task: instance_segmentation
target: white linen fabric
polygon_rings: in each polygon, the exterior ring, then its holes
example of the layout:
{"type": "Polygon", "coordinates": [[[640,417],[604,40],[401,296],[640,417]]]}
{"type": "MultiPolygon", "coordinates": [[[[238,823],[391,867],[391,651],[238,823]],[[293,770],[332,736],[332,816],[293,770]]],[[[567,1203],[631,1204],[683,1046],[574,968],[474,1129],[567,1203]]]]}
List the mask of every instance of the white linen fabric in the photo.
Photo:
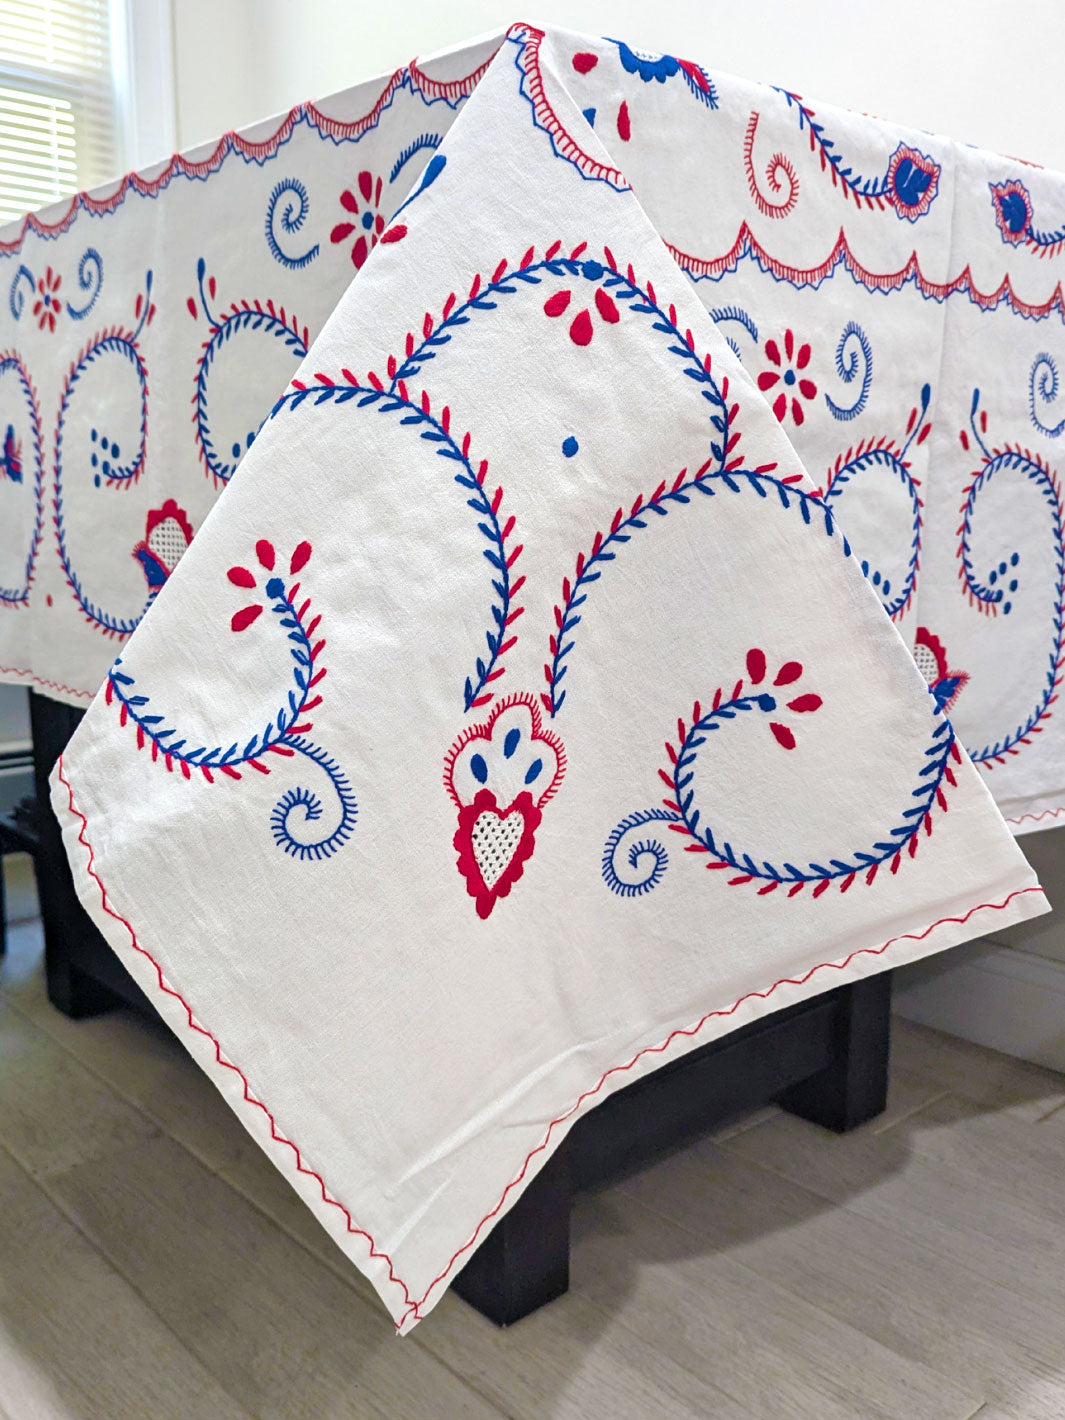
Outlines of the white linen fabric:
{"type": "MultiPolygon", "coordinates": [[[[757,387],[762,360],[740,363],[595,133],[584,102],[566,88],[603,70],[629,107],[634,142],[640,98],[657,93],[711,126],[722,121],[701,70],[645,81],[614,44],[515,28],[425,169],[416,193],[379,239],[105,682],[54,774],[54,800],[83,900],[122,959],[273,1160],[378,1291],[402,1332],[416,1324],[587,1108],[673,1057],[775,1009],[1047,909],[1038,885],[882,603],[826,496],[819,495],[778,418],[757,387]]],[[[820,411],[792,314],[767,358],[788,396],[820,411]]],[[[928,400],[918,392],[913,424],[894,433],[895,478],[926,429],[928,400]]]]}
{"type": "MultiPolygon", "coordinates": [[[[766,397],[824,498],[855,543],[863,566],[1016,833],[1065,822],[1065,722],[1055,710],[1065,650],[1065,516],[1056,464],[1065,426],[1059,394],[1065,189],[1061,175],[716,73],[684,59],[636,52],[625,44],[515,25],[500,52],[555,163],[547,180],[562,182],[565,166],[610,191],[633,189],[675,259],[766,397]],[[558,120],[563,99],[582,110],[573,126],[558,120]]],[[[419,177],[432,183],[447,159],[437,148],[499,45],[498,35],[293,112],[29,219],[0,245],[0,677],[84,706],[233,472],[284,384],[419,177]]],[[[406,226],[401,214],[386,233],[395,240],[406,226]]]]}

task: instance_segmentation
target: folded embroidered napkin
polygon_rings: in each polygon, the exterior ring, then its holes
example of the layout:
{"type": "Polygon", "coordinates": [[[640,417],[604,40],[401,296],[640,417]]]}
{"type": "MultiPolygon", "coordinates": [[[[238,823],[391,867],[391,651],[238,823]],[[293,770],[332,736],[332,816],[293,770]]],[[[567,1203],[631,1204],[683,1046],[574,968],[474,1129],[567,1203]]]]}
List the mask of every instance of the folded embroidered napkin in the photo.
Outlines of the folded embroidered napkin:
{"type": "MultiPolygon", "coordinates": [[[[788,436],[832,415],[793,292],[765,330],[738,309],[715,325],[620,172],[652,97],[710,132],[727,121],[717,83],[696,66],[520,27],[512,32],[391,224],[376,227],[377,179],[351,187],[344,241],[378,241],[242,460],[240,470],[119,658],[54,775],[54,800],[83,898],[116,950],[261,1145],[379,1292],[402,1332],[424,1317],[496,1218],[513,1204],[580,1115],[614,1090],[686,1051],[780,1007],[1047,909],[1043,896],[944,712],[945,687],[929,688],[880,603],[912,605],[915,560],[868,577],[844,527],[878,533],[844,503],[863,478],[917,504],[915,461],[927,472],[929,351],[912,377],[885,320],[877,375],[914,409],[826,480],[807,474],[788,436]],[[594,104],[579,83],[601,74],[594,104]],[[595,135],[611,112],[610,149],[595,135]]],[[[207,347],[218,360],[239,350],[243,327],[226,340],[203,265],[191,306],[215,310],[207,347]]],[[[171,510],[148,534],[140,563],[169,563],[182,516],[171,510]]],[[[693,222],[736,177],[708,168],[686,192],[693,222]]],[[[865,378],[844,351],[830,397],[860,403],[865,378]]],[[[201,366],[192,410],[207,459],[228,457],[204,433],[201,366]]],[[[968,456],[997,459],[976,406],[968,456]]],[[[892,191],[936,195],[895,164],[892,191]]],[[[876,219],[906,233],[886,196],[876,219]]]]}

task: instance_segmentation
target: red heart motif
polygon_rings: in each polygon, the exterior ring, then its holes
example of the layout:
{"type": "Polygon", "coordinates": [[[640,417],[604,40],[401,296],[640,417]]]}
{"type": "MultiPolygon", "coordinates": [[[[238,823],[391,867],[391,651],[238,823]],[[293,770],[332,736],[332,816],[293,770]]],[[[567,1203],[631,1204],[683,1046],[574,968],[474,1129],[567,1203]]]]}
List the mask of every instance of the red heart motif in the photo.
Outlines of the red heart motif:
{"type": "Polygon", "coordinates": [[[573,68],[580,74],[586,74],[592,70],[598,63],[598,56],[593,53],[587,52],[579,52],[574,54],[572,61],[573,68]]]}
{"type": "Polygon", "coordinates": [[[536,831],[542,816],[528,791],[522,791],[510,805],[500,810],[493,791],[483,787],[477,794],[472,803],[461,808],[453,842],[458,854],[458,868],[466,882],[468,894],[474,898],[478,917],[486,919],[499,899],[505,897],[522,875],[525,863],[533,852],[536,831]]]}

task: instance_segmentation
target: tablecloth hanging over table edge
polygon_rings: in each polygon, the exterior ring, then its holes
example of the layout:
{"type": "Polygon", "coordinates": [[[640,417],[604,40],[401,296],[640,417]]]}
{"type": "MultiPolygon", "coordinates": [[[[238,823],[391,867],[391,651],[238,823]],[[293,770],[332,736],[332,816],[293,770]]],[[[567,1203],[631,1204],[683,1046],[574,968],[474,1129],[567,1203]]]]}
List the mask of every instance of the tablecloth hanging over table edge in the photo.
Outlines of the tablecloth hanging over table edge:
{"type": "MultiPolygon", "coordinates": [[[[767,978],[739,997],[720,1001],[661,1032],[639,1028],[640,1048],[612,1061],[586,1081],[559,1113],[541,1118],[537,1142],[513,1160],[505,1187],[484,1199],[484,1207],[461,1228],[462,1244],[440,1260],[426,1287],[412,1288],[398,1276],[391,1260],[340,1198],[332,1194],[325,1176],[278,1124],[269,1102],[257,1094],[253,1071],[229,1056],[225,1042],[209,1025],[211,1007],[192,1006],[193,989],[159,962],[164,953],[137,929],[138,904],[115,899],[99,863],[112,849],[107,836],[121,826],[116,816],[102,838],[93,830],[97,805],[87,806],[78,786],[78,768],[90,770],[109,724],[110,708],[99,702],[54,774],[53,794],[83,901],[133,974],[229,1100],[242,1121],[290,1180],[344,1249],[377,1286],[402,1331],[408,1330],[436,1301],[450,1277],[495,1218],[512,1205],[581,1113],[609,1093],[677,1055],[779,1007],[956,943],[999,924],[1020,920],[1047,909],[1044,898],[1022,860],[1003,851],[998,869],[980,869],[997,882],[998,892],[959,904],[958,910],[917,922],[887,939],[866,940],[831,960],[814,954],[801,972],[767,978]]],[[[715,351],[751,400],[748,380],[732,366],[715,329],[681,283],[673,290],[669,270],[655,268],[656,282],[674,298],[702,342],[715,351]]],[[[187,578],[184,565],[138,635],[146,647],[194,574],[192,564],[210,555],[207,545],[222,522],[212,518],[205,537],[190,548],[187,578]]],[[[995,821],[988,797],[964,762],[967,814],[992,831],[995,821]]],[[[246,477],[235,485],[223,507],[236,518],[252,476],[250,466],[246,477]]],[[[311,373],[332,354],[325,335],[305,363],[311,373]]],[[[272,431],[256,445],[257,472],[269,464],[272,431]]],[[[765,445],[787,450],[780,435],[768,429],[759,431],[765,445]]],[[[748,661],[748,673],[757,681],[766,669],[754,658],[748,661]]],[[[418,237],[419,211],[411,209],[412,254],[418,237]]],[[[346,300],[358,303],[364,275],[346,300]]],[[[611,323],[610,306],[597,302],[606,322],[611,323]]],[[[642,217],[634,206],[630,213],[634,229],[642,217]]],[[[599,145],[589,131],[587,145],[594,153],[599,145]]],[[[129,653],[135,661],[139,641],[134,637],[129,653]]],[[[449,150],[453,159],[460,150],[452,139],[449,150]]],[[[372,258],[383,272],[380,252],[372,258]]]]}
{"type": "MultiPolygon", "coordinates": [[[[661,205],[641,156],[645,148],[658,163],[661,133],[651,137],[635,100],[690,91],[692,108],[712,112],[720,133],[728,107],[752,108],[742,147],[749,209],[729,252],[712,242],[710,259],[697,244],[685,240],[684,223],[662,230],[672,255],[696,283],[720,283],[722,275],[754,262],[784,289],[789,282],[818,289],[839,270],[848,270],[857,286],[881,294],[919,288],[925,300],[935,303],[965,301],[979,309],[1009,308],[1025,324],[1061,315],[1062,301],[1060,283],[1052,291],[1053,271],[1065,233],[1050,230],[1042,214],[1049,213],[1062,186],[1058,175],[1037,172],[1016,161],[965,149],[972,162],[985,162],[990,181],[977,183],[980,231],[987,227],[998,255],[989,261],[990,248],[957,272],[961,259],[940,271],[933,248],[919,257],[920,242],[938,220],[941,224],[952,198],[950,169],[963,149],[934,135],[923,135],[803,101],[798,95],[729,79],[690,61],[642,53],[618,41],[600,41],[553,30],[566,54],[566,81],[575,92],[602,74],[607,59],[629,80],[629,90],[619,106],[611,90],[611,103],[584,111],[599,133],[609,131],[612,150],[622,151],[628,167],[638,170],[637,192],[651,200],[652,218],[661,205]],[[839,218],[834,210],[825,220],[847,219],[829,259],[819,266],[788,267],[788,259],[795,260],[787,236],[799,215],[808,214],[814,196],[839,195],[839,218]],[[860,178],[854,168],[854,151],[862,158],[863,125],[866,132],[885,133],[896,146],[884,177],[860,178]],[[796,135],[809,136],[809,168],[803,168],[798,155],[784,144],[779,152],[770,151],[785,133],[779,113],[797,124],[796,135]],[[867,227],[861,225],[871,212],[883,214],[877,240],[894,231],[894,238],[872,260],[867,227]],[[763,147],[770,158],[764,180],[758,167],[763,147]],[[818,164],[823,178],[821,194],[812,193],[818,164]],[[694,248],[700,255],[684,254],[694,248]]],[[[0,243],[0,251],[16,252],[28,235],[52,238],[66,230],[80,213],[96,219],[116,210],[128,194],[155,195],[180,175],[203,181],[229,159],[262,165],[283,150],[299,127],[307,124],[335,143],[343,133],[346,142],[373,132],[375,126],[391,120],[392,112],[402,93],[419,94],[426,105],[457,109],[482,77],[499,36],[455,47],[420,64],[415,62],[385,79],[371,82],[320,104],[300,106],[281,118],[257,125],[242,135],[229,134],[216,146],[205,145],[166,164],[78,197],[68,204],[25,219],[16,239],[0,243]],[[348,117],[354,110],[343,101],[365,94],[376,99],[356,123],[348,117]]],[[[1052,713],[1060,680],[1065,625],[1059,596],[1065,596],[1062,556],[1058,555],[1059,599],[1054,610],[1056,629],[1048,676],[1035,709],[1016,709],[1016,727],[1006,730],[1006,716],[1014,712],[1003,702],[989,724],[979,724],[979,735],[962,723],[962,737],[982,767],[990,771],[989,782],[1014,833],[1021,834],[1055,826],[1065,813],[1060,801],[1062,765],[1033,792],[1031,777],[1003,782],[1015,773],[1018,754],[1029,764],[1035,751],[1044,754],[1051,740],[1059,747],[1062,736],[1052,713]]],[[[1048,441],[1065,432],[1065,421],[1055,426],[1050,406],[1058,386],[1054,356],[1041,349],[1032,365],[1026,399],[1031,411],[1021,410],[1025,429],[1035,428],[1033,452],[1021,447],[1021,426],[998,419],[997,442],[990,445],[987,463],[973,474],[973,501],[979,492],[982,506],[993,474],[1001,485],[1008,476],[1007,463],[1024,463],[1034,498],[1040,482],[1046,485],[1043,493],[1056,506],[1060,525],[1062,510],[1056,477],[1047,459],[1048,441]],[[999,448],[1017,451],[1003,457],[999,458],[999,448]]],[[[612,153],[609,161],[599,163],[581,148],[578,126],[567,131],[559,125],[538,63],[542,32],[533,26],[517,25],[510,30],[511,41],[520,40],[525,70],[525,91],[537,123],[549,134],[561,157],[577,166],[592,180],[612,181],[611,174],[621,177],[612,153]]],[[[922,668],[953,707],[961,696],[961,709],[952,711],[964,722],[973,698],[988,681],[987,668],[970,664],[964,643],[959,647],[957,633],[937,622],[930,628],[917,627],[917,651],[922,668]]],[[[835,404],[830,393],[823,395],[837,419],[857,418],[865,402],[871,368],[863,332],[851,321],[836,357],[841,376],[863,384],[855,405],[848,390],[842,406],[835,404]]],[[[847,453],[854,456],[842,469],[830,469],[824,487],[825,498],[844,502],[861,478],[853,478],[874,443],[884,446],[886,436],[867,437],[859,419],[853,426],[856,442],[847,453]]],[[[33,682],[44,693],[76,705],[86,704],[92,692],[59,669],[40,676],[33,670],[20,670],[0,665],[0,677],[14,683],[33,682]]],[[[983,584],[979,556],[974,567],[971,550],[962,564],[970,578],[969,597],[992,621],[1001,612],[1005,581],[994,588],[995,570],[983,584]]],[[[71,319],[87,315],[100,291],[92,291],[93,271],[84,264],[95,252],[86,251],[76,273],[79,285],[89,293],[85,310],[68,300],[71,319]]],[[[819,466],[820,454],[805,442],[811,424],[798,428],[799,408],[793,435],[811,470],[819,466]]],[[[22,287],[23,269],[17,268],[10,295],[12,311],[33,300],[22,287]]],[[[1027,553],[1021,567],[1021,596],[1030,591],[1040,575],[1027,553]]],[[[730,306],[714,311],[715,317],[736,322],[745,313],[730,306]]],[[[1007,684],[1013,673],[1007,660],[996,663],[995,679],[1007,684]]],[[[912,645],[914,621],[904,610],[900,612],[907,641],[912,645]]],[[[292,266],[304,261],[305,254],[277,253],[277,260],[292,266]]],[[[766,337],[764,349],[770,360],[782,358],[773,339],[766,337]]],[[[1015,627],[999,616],[996,635],[1009,637],[1015,627]]],[[[302,206],[293,216],[292,231],[300,231],[305,213],[302,206]]],[[[907,441],[910,462],[920,455],[913,441],[914,429],[907,441]]],[[[733,194],[726,205],[732,213],[744,211],[733,194]]],[[[985,389],[981,411],[985,432],[989,400],[985,389]]],[[[967,241],[973,241],[975,226],[967,210],[967,241]]],[[[770,366],[761,378],[781,378],[779,367],[770,366]]],[[[54,299],[44,288],[34,308],[54,299]]],[[[1032,693],[1025,687],[1012,696],[1017,703],[1032,693]]],[[[909,483],[913,497],[921,481],[914,476],[909,483]]],[[[983,507],[984,527],[991,525],[992,515],[983,507]]],[[[928,584],[928,548],[922,554],[928,584]]],[[[743,339],[740,325],[725,326],[743,339]]],[[[844,511],[848,527],[852,527],[850,505],[844,511]]],[[[128,484],[119,493],[130,504],[128,484]]],[[[972,500],[965,521],[977,510],[972,500]]],[[[358,192],[346,194],[358,206],[358,192]]],[[[297,190],[288,184],[286,201],[297,190]]],[[[274,193],[269,213],[279,206],[274,193]]],[[[819,217],[821,236],[829,231],[819,217]]],[[[267,214],[268,241],[273,217],[267,214]]],[[[90,679],[94,685],[105,662],[90,679]]],[[[798,354],[808,359],[808,344],[798,354]]],[[[153,459],[161,456],[157,439],[153,459]]],[[[54,307],[62,317],[62,299],[54,307]]],[[[53,280],[50,269],[40,277],[53,280]]],[[[814,252],[802,252],[805,263],[814,252]]],[[[775,405],[784,399],[774,391],[775,405]]],[[[897,416],[903,412],[901,392],[897,416]]],[[[105,641],[96,650],[106,653],[105,641]]],[[[40,251],[35,266],[45,259],[40,251]]],[[[978,525],[973,537],[983,536],[978,525]]],[[[412,173],[417,161],[407,165],[412,173]]],[[[1010,610],[1007,592],[1006,617],[1010,610]]]]}

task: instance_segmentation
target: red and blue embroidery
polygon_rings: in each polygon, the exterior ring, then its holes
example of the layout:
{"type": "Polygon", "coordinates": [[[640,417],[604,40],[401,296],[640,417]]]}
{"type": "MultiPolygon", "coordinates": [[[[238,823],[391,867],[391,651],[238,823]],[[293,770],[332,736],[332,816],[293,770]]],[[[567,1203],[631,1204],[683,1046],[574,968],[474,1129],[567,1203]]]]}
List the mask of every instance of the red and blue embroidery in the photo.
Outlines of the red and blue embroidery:
{"type": "Polygon", "coordinates": [[[936,702],[944,713],[949,713],[970,678],[967,673],[950,669],[946,652],[939,638],[924,627],[918,627],[915,638],[914,658],[930,688],[936,702]]]}
{"type": "Polygon", "coordinates": [[[148,372],[138,343],[141,334],[154,317],[156,308],[151,299],[152,273],[147,271],[144,291],[136,296],[133,330],[117,326],[104,329],[91,339],[71,365],[61,393],[55,436],[53,511],[58,554],[71,592],[87,621],[107,636],[126,637],[134,630],[159,589],[150,585],[148,600],[132,614],[120,614],[101,607],[90,597],[73,563],[66,527],[66,473],[68,460],[75,459],[97,489],[123,489],[135,485],[144,471],[148,436],[148,372]],[[119,420],[124,430],[135,431],[132,448],[123,436],[121,444],[112,427],[98,423],[94,408],[101,398],[100,390],[85,387],[106,382],[109,404],[127,405],[119,420]],[[75,417],[79,444],[72,450],[67,439],[67,426],[75,417]],[[122,400],[116,400],[115,391],[124,386],[122,400]],[[132,423],[127,416],[135,408],[132,423]]]}
{"type": "Polygon", "coordinates": [[[1056,256],[1065,244],[1065,227],[1051,232],[1034,227],[1034,208],[1031,196],[1025,184],[1014,178],[1000,183],[989,183],[989,187],[995,219],[1003,242],[1010,246],[1024,245],[1043,256],[1056,256]]]}
{"type": "Polygon", "coordinates": [[[827,473],[822,496],[826,505],[843,503],[855,486],[878,471],[886,472],[894,484],[900,485],[907,500],[910,528],[907,546],[893,557],[886,549],[874,564],[868,556],[861,559],[862,570],[876,590],[888,615],[894,620],[901,618],[911,604],[917,584],[921,552],[923,501],[919,492],[919,480],[913,475],[908,454],[926,440],[931,430],[931,422],[925,421],[931,398],[930,385],[922,386],[920,402],[910,410],[904,442],[900,445],[885,436],[864,439],[839,455],[827,473]]]}
{"type": "Polygon", "coordinates": [[[676,741],[664,744],[670,765],[658,771],[670,794],[659,808],[640,811],[623,819],[606,839],[601,870],[606,886],[623,897],[637,897],[657,887],[668,866],[668,851],[648,825],[658,822],[687,839],[685,851],[705,858],[705,868],[729,870],[728,886],[757,883],[759,896],[784,888],[790,898],[811,887],[815,899],[834,887],[845,893],[859,877],[869,887],[885,865],[892,874],[918,851],[921,833],[932,834],[934,810],[948,811],[944,783],[957,784],[950,762],[962,762],[951,725],[933,699],[930,743],[909,802],[898,812],[899,823],[867,847],[801,864],[788,861],[776,864],[734,845],[712,821],[714,810],[698,794],[699,760],[712,734],[747,714],[777,717],[768,720],[769,733],[783,751],[795,750],[798,742],[792,719],[817,712],[824,702],[815,691],[799,689],[804,667],[794,659],[782,663],[770,680],[765,651],[755,647],[746,654],[746,673],[730,689],[717,688],[708,709],[696,701],[689,721],[678,719],[676,741]]]}
{"type": "Polygon", "coordinates": [[[23,361],[16,351],[4,351],[0,356],[0,492],[7,485],[18,491],[4,498],[5,520],[18,517],[11,510],[27,496],[33,498],[33,510],[29,520],[29,535],[19,583],[11,586],[0,585],[0,607],[19,608],[28,606],[43,523],[43,459],[40,411],[37,392],[23,361]]]}
{"type": "Polygon", "coordinates": [[[306,736],[313,727],[311,714],[323,701],[317,689],[327,674],[320,658],[326,641],[318,635],[321,617],[312,614],[311,598],[301,594],[301,583],[296,579],[312,558],[311,544],[302,541],[292,552],[288,564],[288,583],[277,571],[277,556],[273,543],[261,538],[255,545],[255,567],[233,566],[227,574],[230,584],[246,598],[249,592],[258,598],[234,609],[229,623],[232,633],[246,633],[268,608],[285,639],[292,664],[292,686],[263,730],[253,733],[241,747],[242,735],[229,745],[192,745],[139,688],[134,676],[119,657],[110,670],[104,695],[108,704],[117,704],[121,726],[134,726],[138,750],[149,749],[153,763],[161,760],[168,773],[178,769],[187,780],[198,776],[212,785],[218,776],[240,781],[242,768],[251,768],[264,775],[271,773],[270,755],[291,759],[298,756],[317,767],[327,779],[336,801],[330,831],[317,834],[313,830],[326,813],[320,794],[301,786],[288,789],[276,802],[270,818],[270,829],[277,846],[299,860],[321,860],[333,856],[351,837],[359,811],[349,780],[334,759],[306,736]]]}
{"type": "Polygon", "coordinates": [[[1065,504],[1057,475],[1040,455],[1015,445],[989,446],[985,439],[988,427],[987,411],[980,408],[980,390],[973,392],[968,431],[959,432],[963,448],[979,453],[981,462],[964,491],[957,553],[960,583],[970,605],[988,617],[1008,616],[1014,607],[1012,599],[1019,589],[1019,553],[1013,548],[981,576],[976,569],[973,547],[973,528],[978,504],[989,485],[1012,473],[1034,489],[1050,514],[1053,585],[1046,611],[1051,639],[1040,692],[1035,705],[1021,721],[993,743],[968,750],[974,762],[989,769],[1015,754],[1041,730],[1058,696],[1065,660],[1065,504]]]}
{"type": "Polygon", "coordinates": [[[194,320],[201,309],[208,322],[208,336],[197,364],[193,400],[197,448],[203,467],[218,488],[228,482],[263,422],[259,415],[261,392],[256,384],[247,389],[239,380],[226,381],[226,397],[222,412],[215,419],[211,396],[212,377],[225,359],[240,360],[240,344],[251,339],[260,344],[259,365],[263,363],[262,348],[265,340],[271,340],[276,354],[277,386],[282,387],[306,355],[309,343],[309,329],[271,300],[233,303],[228,310],[217,314],[211,308],[218,292],[215,277],[207,277],[205,261],[201,257],[197,263],[198,301],[190,296],[185,304],[194,320]],[[244,397],[234,401],[234,390],[245,390],[244,397]],[[224,425],[224,433],[215,425],[224,425]]]}
{"type": "Polygon", "coordinates": [[[487,918],[498,900],[508,895],[533,851],[543,807],[556,794],[565,772],[566,758],[561,739],[543,727],[539,708],[533,695],[517,694],[498,702],[487,721],[466,727],[447,755],[444,772],[444,787],[458,810],[458,826],[453,840],[460,872],[475,903],[479,918],[487,918]]]}

